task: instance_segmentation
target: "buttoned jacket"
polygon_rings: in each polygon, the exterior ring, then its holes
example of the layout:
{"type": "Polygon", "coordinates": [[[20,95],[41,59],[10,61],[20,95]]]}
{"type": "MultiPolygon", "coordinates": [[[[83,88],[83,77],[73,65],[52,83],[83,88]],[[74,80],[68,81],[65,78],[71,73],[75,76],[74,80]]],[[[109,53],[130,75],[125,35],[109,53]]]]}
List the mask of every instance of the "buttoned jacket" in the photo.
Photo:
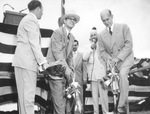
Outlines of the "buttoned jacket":
{"type": "MultiPolygon", "coordinates": [[[[68,40],[68,35],[66,29],[67,28],[61,27],[57,29],[53,32],[51,39],[50,45],[47,53],[47,57],[46,58],[49,63],[52,62],[59,60],[65,60],[68,66],[68,67],[73,68],[73,49],[72,51],[73,47],[74,39],[75,39],[73,35],[72,36],[71,32],[68,40]]],[[[58,76],[57,78],[59,79],[58,76]]]]}
{"type": "Polygon", "coordinates": [[[114,24],[113,28],[113,32],[111,36],[106,27],[102,32],[100,32],[98,41],[99,49],[100,54],[102,58],[106,61],[109,59],[116,58],[116,57],[120,59],[122,61],[118,64],[118,68],[120,68],[126,66],[132,66],[134,62],[134,57],[132,47],[133,49],[133,44],[131,32],[129,28],[126,24],[114,24]]]}

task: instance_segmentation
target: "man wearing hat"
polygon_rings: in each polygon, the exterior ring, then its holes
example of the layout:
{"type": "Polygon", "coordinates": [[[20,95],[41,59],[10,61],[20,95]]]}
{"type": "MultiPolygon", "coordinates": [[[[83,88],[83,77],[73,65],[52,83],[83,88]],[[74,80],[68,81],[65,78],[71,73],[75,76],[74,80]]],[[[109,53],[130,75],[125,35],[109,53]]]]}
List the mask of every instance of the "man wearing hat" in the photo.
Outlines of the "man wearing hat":
{"type": "Polygon", "coordinates": [[[65,60],[65,66],[66,68],[65,75],[64,77],[52,76],[51,75],[51,80],[49,80],[49,84],[50,86],[52,99],[54,106],[54,113],[52,114],[65,114],[66,101],[65,94],[66,85],[72,82],[73,72],[74,68],[73,67],[73,55],[72,51],[74,40],[75,39],[72,33],[71,32],[72,28],[76,25],[75,24],[79,22],[80,18],[80,17],[72,12],[66,12],[66,14],[61,17],[60,20],[63,24],[62,26],[54,31],[52,36],[51,38],[51,42],[48,50],[47,57],[47,61],[49,62],[53,62],[59,60],[65,60]]]}

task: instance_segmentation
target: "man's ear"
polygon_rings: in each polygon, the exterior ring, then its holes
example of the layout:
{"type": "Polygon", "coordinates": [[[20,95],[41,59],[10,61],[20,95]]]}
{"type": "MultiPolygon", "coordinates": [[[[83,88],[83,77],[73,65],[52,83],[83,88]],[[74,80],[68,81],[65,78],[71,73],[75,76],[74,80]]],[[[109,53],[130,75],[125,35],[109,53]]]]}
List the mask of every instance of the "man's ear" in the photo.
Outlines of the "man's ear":
{"type": "Polygon", "coordinates": [[[67,20],[65,18],[63,22],[65,24],[67,20]]]}
{"type": "Polygon", "coordinates": [[[113,15],[111,15],[111,16],[113,20],[113,15]]]}

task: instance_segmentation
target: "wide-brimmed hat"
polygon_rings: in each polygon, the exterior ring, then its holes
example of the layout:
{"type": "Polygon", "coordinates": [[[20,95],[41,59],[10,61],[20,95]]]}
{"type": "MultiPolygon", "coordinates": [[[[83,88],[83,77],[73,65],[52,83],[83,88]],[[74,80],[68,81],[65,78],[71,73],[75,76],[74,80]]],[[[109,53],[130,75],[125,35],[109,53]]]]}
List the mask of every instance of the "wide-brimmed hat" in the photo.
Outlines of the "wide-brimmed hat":
{"type": "Polygon", "coordinates": [[[62,24],[63,22],[64,24],[64,20],[68,17],[72,17],[76,18],[76,23],[78,23],[80,19],[80,16],[75,13],[75,11],[67,11],[61,18],[60,20],[62,24]]]}

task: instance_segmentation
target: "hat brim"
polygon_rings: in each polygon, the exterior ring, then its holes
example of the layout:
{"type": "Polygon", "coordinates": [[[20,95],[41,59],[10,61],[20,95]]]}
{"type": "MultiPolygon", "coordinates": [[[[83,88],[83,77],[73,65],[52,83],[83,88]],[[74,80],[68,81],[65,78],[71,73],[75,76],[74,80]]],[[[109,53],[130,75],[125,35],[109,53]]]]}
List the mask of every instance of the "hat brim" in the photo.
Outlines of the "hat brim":
{"type": "Polygon", "coordinates": [[[64,24],[64,20],[68,17],[75,17],[76,19],[76,23],[78,23],[80,19],[80,17],[78,15],[74,14],[66,14],[62,16],[60,20],[62,24],[63,22],[64,24]]]}

